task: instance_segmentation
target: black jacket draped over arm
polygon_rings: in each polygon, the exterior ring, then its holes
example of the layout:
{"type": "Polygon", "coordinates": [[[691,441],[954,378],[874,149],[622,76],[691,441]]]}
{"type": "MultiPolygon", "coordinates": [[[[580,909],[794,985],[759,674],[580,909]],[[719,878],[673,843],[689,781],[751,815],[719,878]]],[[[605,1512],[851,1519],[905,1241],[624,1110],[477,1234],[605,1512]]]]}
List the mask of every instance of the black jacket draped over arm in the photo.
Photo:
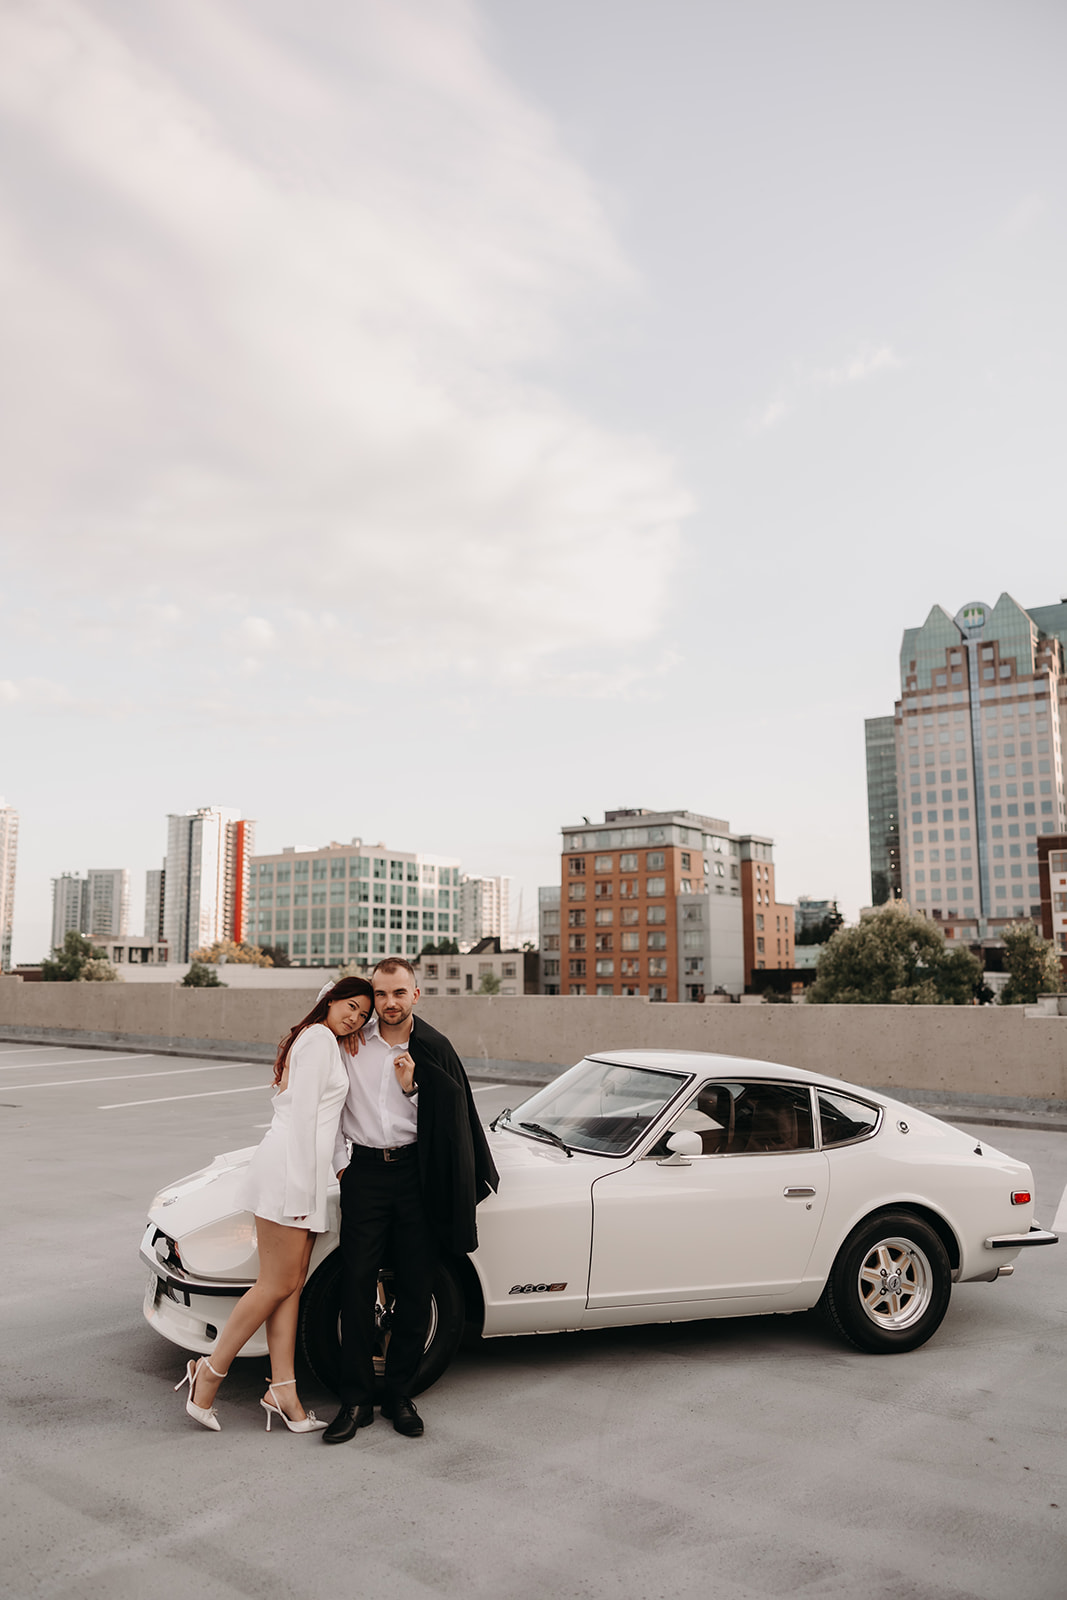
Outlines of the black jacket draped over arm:
{"type": "Polygon", "coordinates": [[[418,1089],[418,1158],[423,1195],[430,1223],[445,1248],[461,1255],[477,1249],[476,1205],[498,1187],[499,1179],[462,1062],[448,1039],[415,1014],[408,1047],[416,1067],[415,1077],[418,1089]]]}

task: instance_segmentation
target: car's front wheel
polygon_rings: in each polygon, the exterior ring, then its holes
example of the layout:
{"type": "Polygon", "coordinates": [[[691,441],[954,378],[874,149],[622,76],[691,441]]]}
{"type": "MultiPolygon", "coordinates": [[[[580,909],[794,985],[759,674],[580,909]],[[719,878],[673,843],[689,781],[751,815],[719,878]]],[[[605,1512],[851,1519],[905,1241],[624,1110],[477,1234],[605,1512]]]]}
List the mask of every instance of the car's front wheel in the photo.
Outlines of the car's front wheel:
{"type": "Polygon", "coordinates": [[[951,1267],[942,1239],[927,1222],[908,1212],[890,1212],[867,1220],[856,1228],[839,1251],[822,1297],[823,1307],[836,1330],[858,1349],[873,1353],[902,1353],[919,1347],[935,1333],[947,1310],[951,1289],[951,1267]]]}
{"type": "MultiPolygon", "coordinates": [[[[302,1354],[316,1378],[335,1393],[340,1393],[341,1377],[340,1302],[342,1262],[340,1252],[335,1250],[322,1264],[304,1288],[300,1303],[299,1335],[302,1354]]],[[[436,1382],[454,1358],[464,1331],[465,1311],[463,1294],[453,1270],[445,1263],[440,1263],[435,1274],[426,1344],[411,1393],[419,1394],[436,1382]]],[[[380,1396],[393,1302],[392,1274],[384,1268],[379,1276],[377,1308],[378,1344],[375,1355],[376,1380],[380,1396]]]]}

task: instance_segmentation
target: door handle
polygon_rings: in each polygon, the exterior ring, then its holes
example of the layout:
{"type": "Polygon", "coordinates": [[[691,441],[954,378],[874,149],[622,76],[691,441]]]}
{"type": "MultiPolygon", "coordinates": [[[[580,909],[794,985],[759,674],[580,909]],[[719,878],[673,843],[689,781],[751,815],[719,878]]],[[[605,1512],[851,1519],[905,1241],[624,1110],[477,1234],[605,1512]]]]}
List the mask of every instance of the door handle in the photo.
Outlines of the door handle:
{"type": "Polygon", "coordinates": [[[788,1198],[805,1198],[814,1197],[816,1193],[815,1187],[787,1187],[784,1191],[784,1196],[788,1198]]]}

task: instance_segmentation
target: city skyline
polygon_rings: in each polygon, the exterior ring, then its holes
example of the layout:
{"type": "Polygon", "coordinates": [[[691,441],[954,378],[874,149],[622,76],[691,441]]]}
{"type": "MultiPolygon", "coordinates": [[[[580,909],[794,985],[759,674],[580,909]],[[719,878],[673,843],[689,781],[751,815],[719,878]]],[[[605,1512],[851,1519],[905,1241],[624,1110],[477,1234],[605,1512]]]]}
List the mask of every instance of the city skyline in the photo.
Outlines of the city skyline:
{"type": "Polygon", "coordinates": [[[1060,90],[1067,12],[1038,0],[905,2],[885,19],[832,1],[637,5],[395,0],[307,1],[297,30],[272,6],[121,7],[112,0],[60,0],[58,10],[14,6],[0,14],[0,203],[8,274],[0,628],[1,788],[21,816],[14,958],[33,962],[47,951],[49,880],[78,861],[127,862],[134,895],[161,859],[156,818],[215,797],[260,818],[260,849],[357,833],[459,857],[472,872],[505,875],[530,914],[558,862],[558,818],[686,799],[775,839],[778,895],[836,899],[850,920],[870,898],[863,720],[894,703],[900,629],[930,607],[1008,591],[1024,609],[1067,593],[1060,442],[1064,429],[1067,104],[1060,90]]]}

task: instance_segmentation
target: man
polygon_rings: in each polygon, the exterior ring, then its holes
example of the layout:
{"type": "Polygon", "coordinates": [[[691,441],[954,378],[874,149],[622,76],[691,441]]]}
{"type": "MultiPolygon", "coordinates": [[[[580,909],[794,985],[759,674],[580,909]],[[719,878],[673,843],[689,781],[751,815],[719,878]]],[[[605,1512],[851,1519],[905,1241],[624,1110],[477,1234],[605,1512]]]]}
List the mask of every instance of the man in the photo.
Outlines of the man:
{"type": "Polygon", "coordinates": [[[376,1307],[379,1268],[391,1266],[395,1299],[386,1363],[381,1411],[405,1437],[420,1437],[424,1430],[411,1396],[429,1324],[432,1282],[442,1249],[460,1255],[477,1249],[475,1207],[499,1182],[462,1063],[447,1038],[412,1013],[420,995],[412,965],[398,957],[388,957],[376,966],[372,975],[377,1019],[365,1030],[363,1043],[347,1043],[350,1084],[335,1151],[335,1167],[341,1180],[341,1252],[343,1263],[341,1321],[342,1407],[322,1436],[325,1443],[343,1443],[374,1420],[376,1307]]]}

